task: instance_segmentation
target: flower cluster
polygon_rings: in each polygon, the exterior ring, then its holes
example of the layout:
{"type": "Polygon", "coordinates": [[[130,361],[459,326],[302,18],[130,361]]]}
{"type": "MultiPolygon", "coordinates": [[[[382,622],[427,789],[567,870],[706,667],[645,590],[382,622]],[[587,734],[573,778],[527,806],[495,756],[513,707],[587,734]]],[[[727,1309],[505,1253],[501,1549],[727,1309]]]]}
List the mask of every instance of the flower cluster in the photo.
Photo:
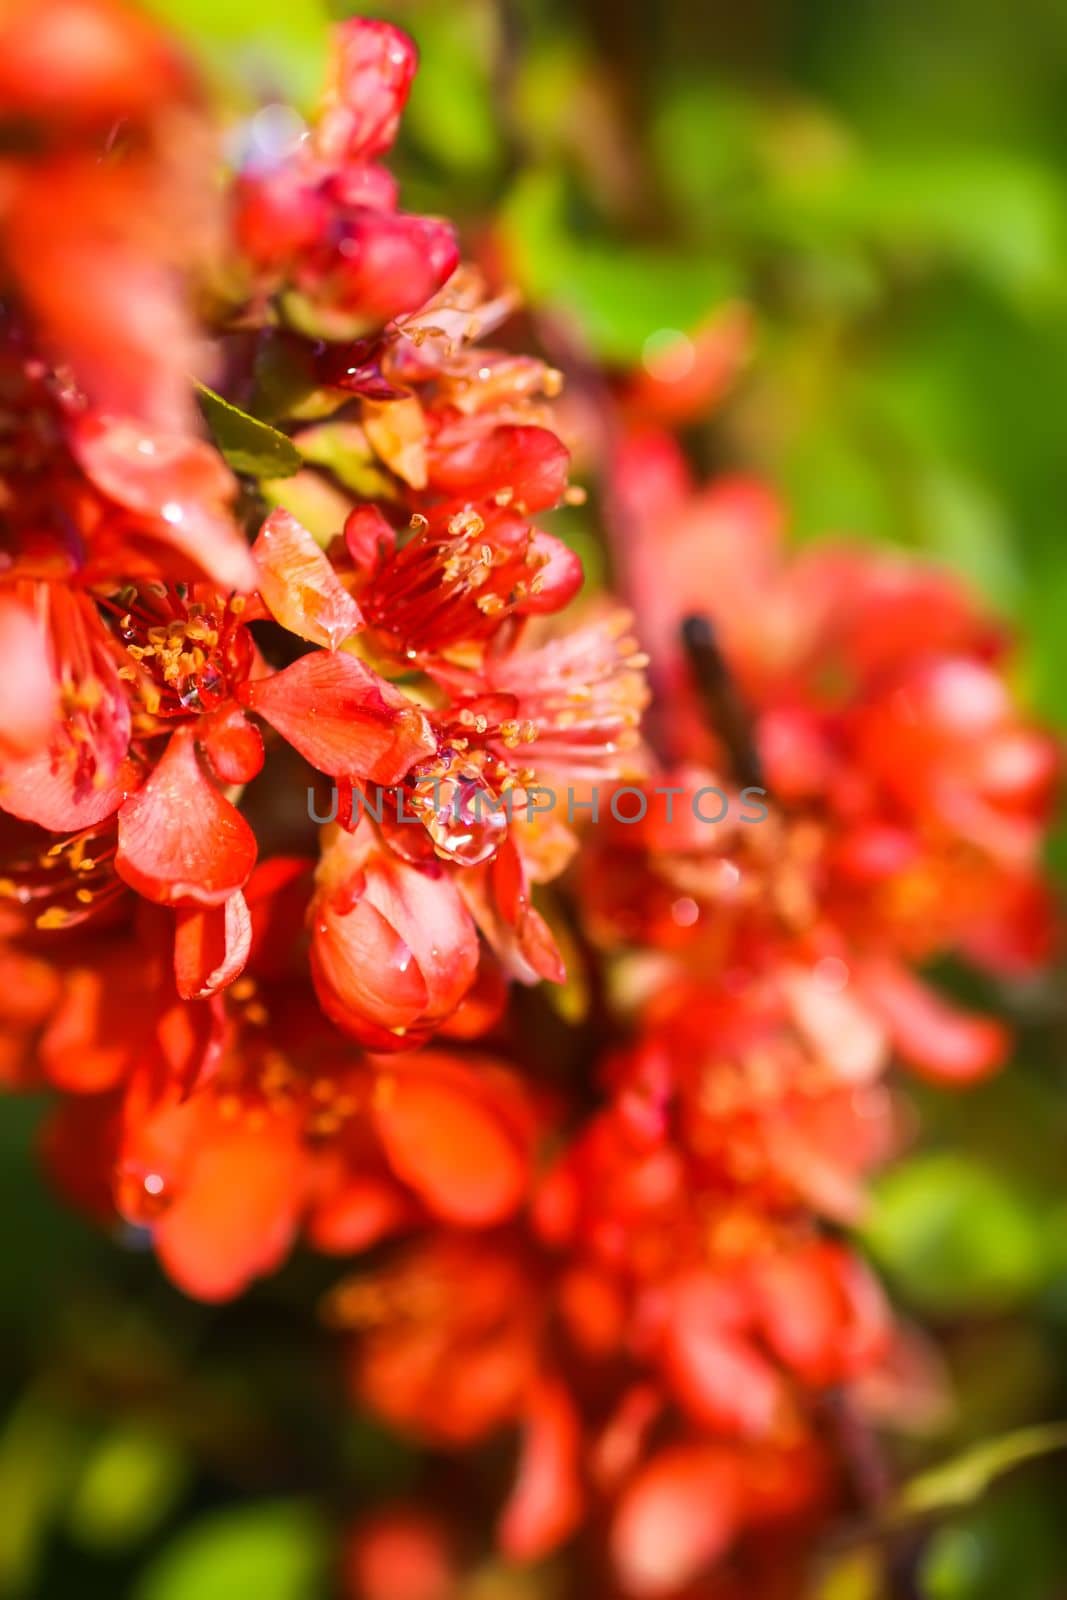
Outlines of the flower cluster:
{"type": "MultiPolygon", "coordinates": [[[[296,1241],[345,1258],[383,1246],[330,1293],[324,1314],[344,1335],[353,1395],[398,1429],[456,1455],[511,1429],[522,1444],[497,1534],[508,1557],[533,1561],[578,1536],[606,1594],[750,1594],[800,1560],[808,1528],[852,1493],[842,1432],[875,1416],[908,1353],[875,1280],[841,1232],[861,1214],[864,1174],[894,1146],[897,1118],[883,1077],[892,1055],[944,1081],[966,1083],[999,1065],[1008,1045],[1001,1024],[950,1007],[913,969],[951,953],[1012,976],[1045,960],[1053,933],[1038,860],[1055,767],[1051,742],[1021,722],[1006,687],[1000,637],[951,582],[911,562],[847,547],[784,555],[773,496],[748,481],[695,490],[668,435],[635,426],[606,470],[625,531],[637,619],[606,601],[572,607],[583,577],[572,549],[533,520],[576,496],[551,408],[561,377],[535,356],[482,347],[514,307],[460,260],[448,223],[402,212],[385,166],[417,63],[407,37],[383,22],[344,22],[316,119],[267,105],[246,123],[224,188],[214,124],[193,75],[154,28],[115,0],[17,0],[0,18],[0,848],[0,1068],[9,1087],[56,1090],[43,1156],[60,1189],[103,1224],[149,1240],[165,1272],[191,1296],[224,1301],[282,1264],[296,1241]],[[584,836],[526,798],[545,784],[605,801],[584,836]],[[763,795],[764,805],[714,824],[687,799],[709,786],[763,795]],[[532,1037],[515,987],[566,985],[532,1037]],[[622,784],[645,803],[634,822],[605,805],[622,784]],[[642,744],[646,655],[657,699],[642,744]]],[[[450,1593],[465,1552],[414,1506],[380,1514],[352,1531],[347,1567],[354,1597],[425,1600],[450,1593]]]]}

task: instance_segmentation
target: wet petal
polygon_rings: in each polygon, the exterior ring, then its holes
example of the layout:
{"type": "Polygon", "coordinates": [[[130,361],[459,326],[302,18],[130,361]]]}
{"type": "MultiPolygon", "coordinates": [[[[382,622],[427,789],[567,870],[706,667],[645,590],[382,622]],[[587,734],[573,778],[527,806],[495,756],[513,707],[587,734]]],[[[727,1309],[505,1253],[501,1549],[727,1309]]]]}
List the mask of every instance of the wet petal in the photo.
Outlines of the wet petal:
{"type": "Polygon", "coordinates": [[[288,512],[277,508],[268,516],[252,549],[259,569],[259,591],[276,620],[294,634],[333,651],[362,626],[362,616],[356,602],[344,588],[334,568],[312,535],[288,512]]]}
{"type": "Polygon", "coordinates": [[[321,651],[305,655],[278,674],[246,683],[240,692],[243,703],[259,714],[316,768],[338,779],[394,784],[402,779],[416,762],[436,752],[436,741],[425,715],[401,693],[351,655],[321,651]]]}
{"type": "Polygon", "coordinates": [[[149,899],[165,904],[219,905],[245,882],[256,860],[256,839],[247,822],[206,776],[196,753],[193,731],[182,727],[173,734],[164,755],[142,788],[125,803],[119,815],[117,870],[126,883],[149,899]]]}

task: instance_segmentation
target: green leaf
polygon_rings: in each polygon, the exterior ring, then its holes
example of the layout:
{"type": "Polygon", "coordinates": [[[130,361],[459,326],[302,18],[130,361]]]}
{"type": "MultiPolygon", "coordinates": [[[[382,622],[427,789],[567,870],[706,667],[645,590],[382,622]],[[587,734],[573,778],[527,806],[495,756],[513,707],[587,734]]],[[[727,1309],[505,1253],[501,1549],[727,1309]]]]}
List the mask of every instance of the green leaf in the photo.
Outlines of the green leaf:
{"type": "Polygon", "coordinates": [[[890,1513],[894,1520],[929,1516],[957,1510],[970,1505],[982,1497],[996,1480],[1022,1464],[1067,1448],[1067,1421],[1034,1426],[1018,1430],[995,1440],[981,1442],[956,1457],[913,1478],[899,1493],[890,1513]]]}
{"type": "Polygon", "coordinates": [[[871,1212],[863,1230],[866,1246],[909,1301],[926,1311],[951,1313],[996,1311],[1019,1302],[1034,1290],[1045,1273],[1046,1259],[1039,1217],[999,1174],[971,1157],[945,1152],[922,1154],[891,1171],[876,1185],[871,1212]]]}
{"type": "Polygon", "coordinates": [[[268,95],[296,101],[305,108],[312,106],[324,82],[328,36],[327,19],[321,0],[221,0],[148,0],[149,9],[179,34],[205,67],[232,88],[243,89],[255,103],[268,95]]]}
{"type": "Polygon", "coordinates": [[[718,257],[624,244],[604,235],[589,234],[588,226],[567,215],[567,196],[560,175],[548,170],[525,175],[515,186],[503,217],[520,283],[531,302],[544,301],[573,318],[594,354],[609,362],[629,366],[640,362],[649,337],[665,331],[691,333],[714,309],[737,293],[738,275],[730,265],[718,257]]]}
{"type": "Polygon", "coordinates": [[[237,472],[260,478],[274,479],[289,476],[297,472],[302,464],[301,454],[287,436],[265,423],[249,415],[204,385],[197,384],[201,407],[214,439],[226,461],[237,472]]]}
{"type": "Polygon", "coordinates": [[[71,1482],[80,1467],[86,1442],[76,1422],[27,1390],[12,1410],[0,1435],[0,1504],[4,1505],[0,1526],[0,1594],[17,1595],[30,1587],[52,1523],[58,1516],[71,1482]]]}
{"type": "Polygon", "coordinates": [[[261,1502],[207,1515],[185,1529],[146,1569],[135,1589],[133,1600],[245,1600],[318,1600],[324,1591],[324,1574],[327,1558],[327,1535],[311,1507],[298,1501],[261,1502]]]}
{"type": "MultiPolygon", "coordinates": [[[[465,174],[478,174],[492,167],[499,154],[500,137],[490,89],[493,52],[492,12],[478,0],[455,1],[438,11],[429,6],[420,12],[417,28],[420,62],[406,114],[406,130],[433,161],[465,174]]],[[[396,20],[412,29],[412,21],[401,13],[396,20]]]]}
{"type": "Polygon", "coordinates": [[[916,1570],[917,1592],[926,1600],[1027,1600],[1048,1600],[1059,1591],[1053,1577],[1063,1571],[1064,1553],[1061,1501],[1055,1485],[1030,1481],[1006,1485],[981,1503],[933,1530],[916,1570]]]}
{"type": "Polygon", "coordinates": [[[91,1454],[71,1496],[67,1517],[70,1533],[81,1545],[102,1550],[120,1549],[146,1538],[167,1519],[188,1481],[188,1461],[176,1444],[159,1431],[139,1424],[123,1424],[107,1434],[91,1454]]]}

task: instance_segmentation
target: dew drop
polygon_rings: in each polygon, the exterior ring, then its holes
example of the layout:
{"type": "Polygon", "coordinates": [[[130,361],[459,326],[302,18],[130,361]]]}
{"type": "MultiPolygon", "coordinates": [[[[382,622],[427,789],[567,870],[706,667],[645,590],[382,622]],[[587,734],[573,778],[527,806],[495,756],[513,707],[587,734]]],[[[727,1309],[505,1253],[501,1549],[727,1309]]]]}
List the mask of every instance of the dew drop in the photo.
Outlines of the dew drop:
{"type": "Polygon", "coordinates": [[[438,854],[461,865],[472,866],[490,859],[503,841],[508,825],[506,809],[479,779],[447,779],[437,782],[434,806],[426,822],[426,828],[438,854]]]}

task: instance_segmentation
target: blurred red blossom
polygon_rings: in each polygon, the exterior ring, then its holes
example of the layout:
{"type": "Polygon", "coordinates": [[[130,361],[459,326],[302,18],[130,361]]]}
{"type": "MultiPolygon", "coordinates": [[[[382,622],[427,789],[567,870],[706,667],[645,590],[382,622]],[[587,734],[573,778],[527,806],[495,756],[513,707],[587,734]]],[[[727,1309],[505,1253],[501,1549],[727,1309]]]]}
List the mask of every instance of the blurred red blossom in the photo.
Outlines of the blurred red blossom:
{"type": "Polygon", "coordinates": [[[1041,864],[1059,753],[1012,696],[1007,637],[951,576],[904,554],[835,542],[789,550],[775,490],[743,475],[697,484],[669,428],[715,404],[751,350],[750,313],[732,304],[696,332],[648,348],[643,371],[603,383],[611,423],[578,444],[604,492],[626,604],[582,596],[582,562],[545,516],[580,501],[554,410],[562,375],[534,354],[484,347],[516,305],[462,264],[450,223],[401,211],[387,156],[417,67],[414,44],[390,24],[354,18],[335,27],[329,76],[314,116],[227,143],[235,168],[220,183],[221,145],[200,86],[163,31],[116,0],[15,0],[0,20],[0,823],[0,1071],[10,1089],[51,1091],[41,1155],[59,1190],[118,1238],[146,1243],[185,1294],[219,1303],[281,1268],[298,1243],[348,1263],[324,1301],[355,1403],[456,1466],[507,1434],[513,1465],[491,1476],[493,1541],[445,1496],[428,1512],[417,1494],[360,1511],[346,1531],[338,1575],[353,1600],[445,1600],[480,1563],[541,1562],[565,1546],[604,1596],[786,1597],[819,1530],[860,1498],[850,1438],[867,1435],[922,1365],[848,1230],[864,1217],[867,1177],[903,1140],[893,1063],[956,1087],[996,1071],[1012,1045],[1005,1025],[942,994],[924,968],[957,957],[1007,982],[1042,968],[1056,936],[1041,864]]]}

